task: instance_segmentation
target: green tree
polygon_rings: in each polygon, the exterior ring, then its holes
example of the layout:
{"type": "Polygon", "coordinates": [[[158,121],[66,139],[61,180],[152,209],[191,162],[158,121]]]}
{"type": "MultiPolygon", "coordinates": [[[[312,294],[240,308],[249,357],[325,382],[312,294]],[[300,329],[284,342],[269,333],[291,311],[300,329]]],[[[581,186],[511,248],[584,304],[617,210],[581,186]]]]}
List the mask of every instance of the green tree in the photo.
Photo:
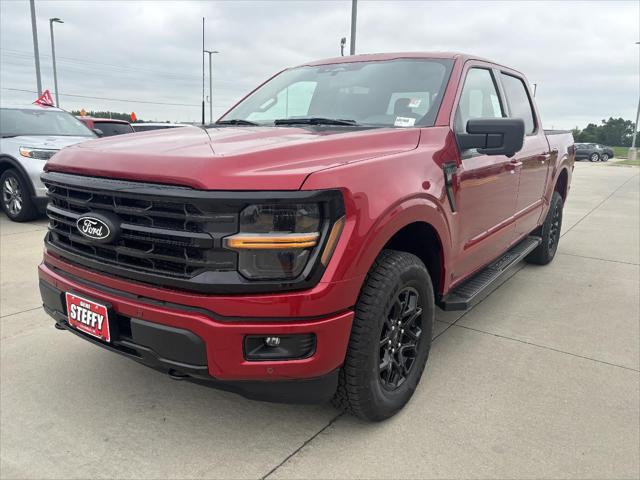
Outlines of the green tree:
{"type": "Polygon", "coordinates": [[[584,143],[597,143],[612,146],[630,146],[634,128],[633,122],[622,118],[615,118],[611,117],[607,120],[602,120],[600,126],[590,122],[583,130],[573,129],[574,138],[577,142],[584,143]]]}
{"type": "MultiPolygon", "coordinates": [[[[128,121],[130,122],[131,118],[130,113],[126,113],[107,111],[86,111],[87,116],[98,118],[109,118],[128,121]]],[[[78,116],[80,115],[80,111],[72,111],[71,113],[78,116]]],[[[144,122],[139,117],[136,122],[144,122]]]]}

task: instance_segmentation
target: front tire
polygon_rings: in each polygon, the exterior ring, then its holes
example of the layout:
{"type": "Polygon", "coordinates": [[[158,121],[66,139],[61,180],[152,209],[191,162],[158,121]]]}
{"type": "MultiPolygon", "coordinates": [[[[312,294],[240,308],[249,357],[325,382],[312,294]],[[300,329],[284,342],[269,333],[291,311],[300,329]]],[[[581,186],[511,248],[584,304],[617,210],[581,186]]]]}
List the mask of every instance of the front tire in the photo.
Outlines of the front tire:
{"type": "Polygon", "coordinates": [[[1,195],[0,202],[2,209],[8,217],[10,219],[17,222],[23,222],[28,221],[34,218],[39,214],[35,204],[30,195],[30,191],[27,182],[18,171],[14,169],[8,169],[0,177],[0,185],[1,195]]]}
{"type": "Polygon", "coordinates": [[[379,421],[390,417],[402,409],[412,396],[421,378],[430,350],[435,307],[432,283],[428,272],[422,261],[413,254],[391,250],[383,250],[369,272],[355,308],[355,316],[345,361],[339,376],[339,385],[333,400],[335,406],[366,420],[379,421]]]}
{"type": "Polygon", "coordinates": [[[609,159],[609,154],[605,153],[603,153],[601,157],[601,161],[603,162],[607,162],[609,159]]]}
{"type": "Polygon", "coordinates": [[[592,153],[589,158],[591,162],[598,162],[600,159],[600,155],[597,153],[592,153]]]}
{"type": "Polygon", "coordinates": [[[563,197],[555,190],[552,197],[550,208],[541,229],[541,233],[542,241],[540,245],[527,256],[526,260],[530,263],[541,265],[545,265],[551,262],[555,256],[559,242],[562,224],[563,204],[563,197]]]}

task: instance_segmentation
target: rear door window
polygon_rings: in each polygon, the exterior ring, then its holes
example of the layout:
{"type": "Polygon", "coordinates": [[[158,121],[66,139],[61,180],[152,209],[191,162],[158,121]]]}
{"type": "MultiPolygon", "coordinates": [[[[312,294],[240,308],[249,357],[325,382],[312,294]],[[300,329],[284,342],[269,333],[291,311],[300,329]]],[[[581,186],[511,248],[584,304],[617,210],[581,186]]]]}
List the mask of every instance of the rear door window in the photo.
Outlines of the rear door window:
{"type": "Polygon", "coordinates": [[[106,122],[94,121],[94,127],[102,131],[104,137],[130,133],[134,132],[133,128],[129,124],[112,122],[106,122]]]}
{"type": "Polygon", "coordinates": [[[530,135],[534,133],[536,129],[536,124],[531,101],[526,88],[522,79],[503,73],[502,72],[501,78],[510,112],[509,116],[512,118],[521,118],[525,123],[525,134],[530,135]]]}

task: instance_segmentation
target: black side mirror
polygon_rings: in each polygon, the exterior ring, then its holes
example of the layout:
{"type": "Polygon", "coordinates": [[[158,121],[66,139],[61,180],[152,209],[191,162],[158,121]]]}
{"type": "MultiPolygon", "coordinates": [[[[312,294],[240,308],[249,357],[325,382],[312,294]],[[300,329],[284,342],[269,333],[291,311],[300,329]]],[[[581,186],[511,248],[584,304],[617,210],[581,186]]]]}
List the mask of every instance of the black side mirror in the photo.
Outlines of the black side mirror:
{"type": "Polygon", "coordinates": [[[458,133],[456,136],[460,150],[477,149],[479,153],[487,155],[504,155],[511,157],[522,148],[524,140],[525,125],[523,119],[500,118],[468,119],[466,130],[467,133],[458,133]]]}
{"type": "Polygon", "coordinates": [[[93,128],[92,130],[98,137],[102,137],[104,136],[104,132],[101,130],[97,128],[93,128]]]}

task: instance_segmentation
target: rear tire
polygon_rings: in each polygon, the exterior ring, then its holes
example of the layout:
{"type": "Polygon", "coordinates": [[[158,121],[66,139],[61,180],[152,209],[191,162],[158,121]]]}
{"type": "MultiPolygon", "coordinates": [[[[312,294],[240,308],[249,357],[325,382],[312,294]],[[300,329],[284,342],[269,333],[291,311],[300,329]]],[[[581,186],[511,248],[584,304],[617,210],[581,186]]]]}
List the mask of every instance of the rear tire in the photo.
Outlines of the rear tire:
{"type": "Polygon", "coordinates": [[[589,158],[591,162],[598,162],[600,159],[600,155],[597,153],[592,153],[589,158]]]}
{"type": "Polygon", "coordinates": [[[562,196],[555,190],[552,197],[550,208],[541,229],[542,243],[525,258],[530,263],[541,265],[545,265],[551,262],[555,256],[559,242],[562,224],[563,202],[562,196]]]}
{"type": "Polygon", "coordinates": [[[603,153],[601,157],[601,161],[603,162],[607,162],[609,159],[609,155],[607,153],[603,153]]]}
{"type": "Polygon", "coordinates": [[[379,421],[390,417],[402,409],[412,396],[420,380],[429,354],[434,317],[434,293],[429,273],[421,260],[413,254],[391,250],[383,250],[369,272],[355,308],[355,315],[350,339],[344,364],[340,371],[338,388],[332,402],[338,408],[370,421],[379,421]]]}
{"type": "Polygon", "coordinates": [[[34,201],[31,198],[29,186],[21,174],[16,169],[7,169],[0,177],[0,204],[2,209],[9,219],[18,222],[26,222],[36,217],[39,213],[34,201]]]}

